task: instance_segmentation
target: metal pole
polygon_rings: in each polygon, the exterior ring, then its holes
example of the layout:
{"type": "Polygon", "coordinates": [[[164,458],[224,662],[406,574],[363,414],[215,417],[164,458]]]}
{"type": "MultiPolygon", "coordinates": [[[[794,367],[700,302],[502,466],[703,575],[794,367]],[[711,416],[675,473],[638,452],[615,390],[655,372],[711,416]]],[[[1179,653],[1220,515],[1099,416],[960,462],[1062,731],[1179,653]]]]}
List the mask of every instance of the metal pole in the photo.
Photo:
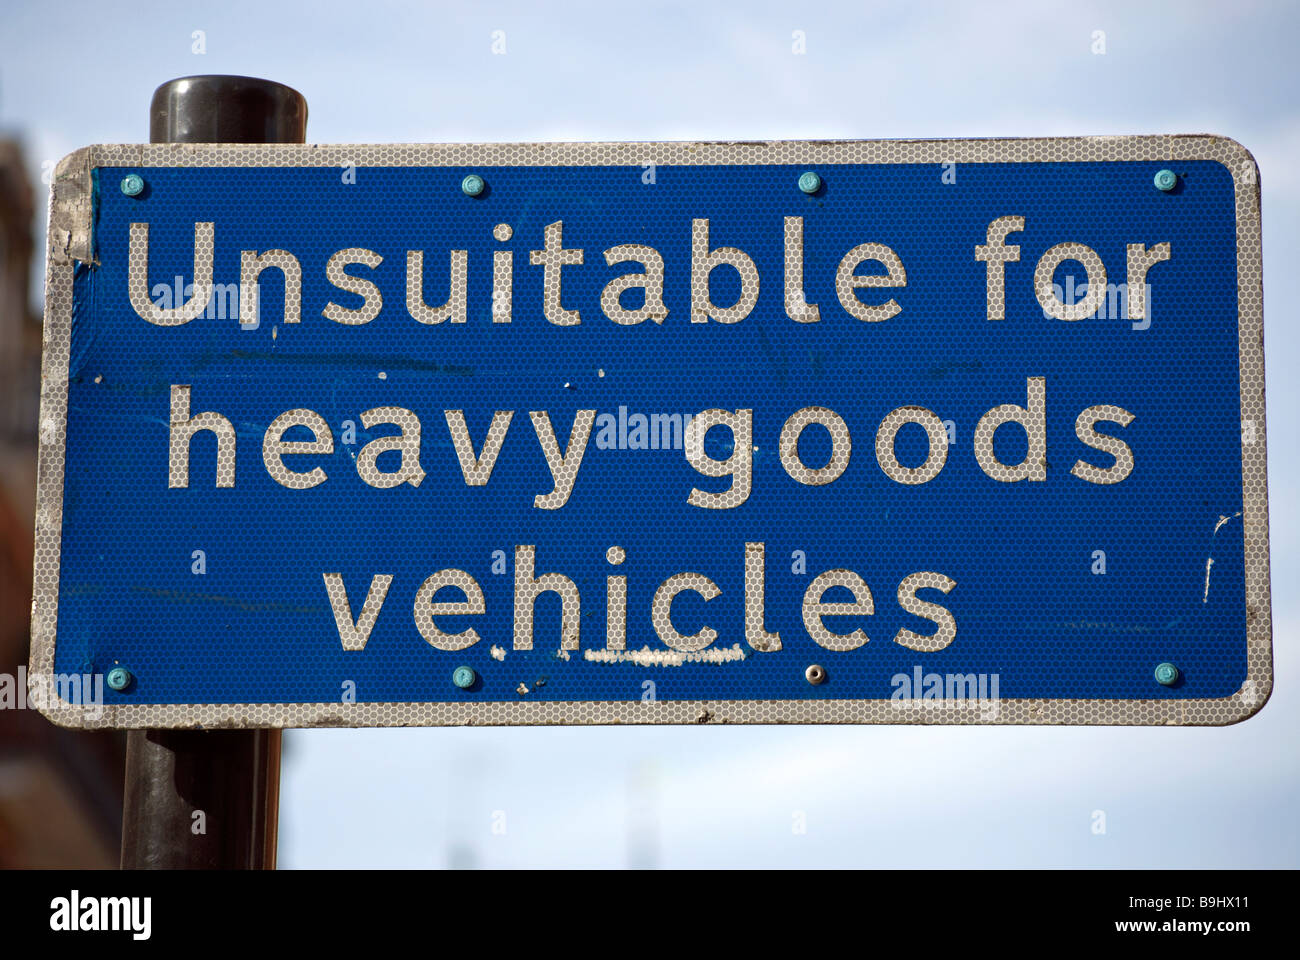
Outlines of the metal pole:
{"type": "MultiPolygon", "coordinates": [[[[122,868],[274,869],[276,858],[281,732],[277,730],[225,731],[139,730],[128,734],[121,862],[122,868]]],[[[304,143],[308,105],[302,95],[286,86],[262,79],[215,75],[174,79],[158,87],[151,100],[150,142],[304,143]]]]}

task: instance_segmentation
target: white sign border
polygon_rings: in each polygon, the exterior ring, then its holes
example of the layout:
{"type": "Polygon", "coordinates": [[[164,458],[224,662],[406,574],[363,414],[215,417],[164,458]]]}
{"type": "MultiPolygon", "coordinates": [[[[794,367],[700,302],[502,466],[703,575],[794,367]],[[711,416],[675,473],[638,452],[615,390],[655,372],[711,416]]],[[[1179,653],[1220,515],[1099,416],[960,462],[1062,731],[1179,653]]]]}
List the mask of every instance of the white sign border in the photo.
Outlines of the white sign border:
{"type": "Polygon", "coordinates": [[[157,144],[88,146],[71,154],[58,165],[51,190],[42,375],[30,674],[33,700],[57,724],[80,728],[236,728],[503,725],[765,723],[1227,725],[1258,713],[1272,692],[1272,624],[1269,567],[1259,170],[1250,152],[1232,139],[1211,135],[1154,136],[968,140],[342,145],[157,144]],[[420,703],[122,704],[92,709],[59,701],[35,685],[53,674],[56,637],[73,278],[76,262],[93,262],[93,171],[99,167],[260,167],[612,165],[906,164],[1143,161],[1174,163],[1195,160],[1217,161],[1228,169],[1235,183],[1241,400],[1242,444],[1247,623],[1247,677],[1240,690],[1225,698],[1120,700],[1011,699],[957,702],[862,699],[639,701],[528,701],[420,703]]]}

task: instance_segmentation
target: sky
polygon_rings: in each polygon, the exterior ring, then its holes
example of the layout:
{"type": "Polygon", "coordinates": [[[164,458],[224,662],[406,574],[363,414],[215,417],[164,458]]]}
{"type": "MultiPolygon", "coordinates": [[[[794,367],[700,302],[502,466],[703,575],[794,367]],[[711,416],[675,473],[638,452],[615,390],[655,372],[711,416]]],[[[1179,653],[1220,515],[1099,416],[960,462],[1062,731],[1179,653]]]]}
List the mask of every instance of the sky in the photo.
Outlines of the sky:
{"type": "Polygon", "coordinates": [[[1297,156],[1300,152],[1300,7],[1290,3],[844,3],[478,3],[60,2],[7,1],[0,29],[0,135],[21,137],[38,184],[65,153],[89,143],[146,141],[149,97],[159,82],[187,74],[234,73],[278,79],[307,96],[312,142],[766,139],[1035,136],[1212,132],[1232,137],[1254,152],[1262,181],[1275,693],[1259,716],[1228,728],[619,727],[289,731],[285,734],[280,827],[282,867],[969,867],[1294,867],[1300,865],[1295,806],[1300,797],[1298,593],[1297,427],[1300,417],[1300,315],[1282,288],[1300,254],[1297,156]]]}

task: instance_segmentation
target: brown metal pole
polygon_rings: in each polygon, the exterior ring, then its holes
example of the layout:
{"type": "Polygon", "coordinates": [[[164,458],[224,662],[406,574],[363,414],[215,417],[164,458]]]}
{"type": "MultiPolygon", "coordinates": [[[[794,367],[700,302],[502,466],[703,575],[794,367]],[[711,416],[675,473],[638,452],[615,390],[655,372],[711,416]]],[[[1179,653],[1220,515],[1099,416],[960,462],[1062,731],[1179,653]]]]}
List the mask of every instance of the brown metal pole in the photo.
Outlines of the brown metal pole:
{"type": "Polygon", "coordinates": [[[223,731],[133,730],[128,735],[123,822],[122,869],[274,869],[276,856],[280,746],[280,730],[223,731]]]}
{"type": "MultiPolygon", "coordinates": [[[[140,730],[128,734],[121,865],[125,869],[274,869],[276,861],[281,730],[222,731],[140,730]]],[[[302,95],[286,86],[261,79],[218,75],[180,78],[161,85],[153,95],[150,117],[150,142],[304,143],[308,105],[302,95]]]]}

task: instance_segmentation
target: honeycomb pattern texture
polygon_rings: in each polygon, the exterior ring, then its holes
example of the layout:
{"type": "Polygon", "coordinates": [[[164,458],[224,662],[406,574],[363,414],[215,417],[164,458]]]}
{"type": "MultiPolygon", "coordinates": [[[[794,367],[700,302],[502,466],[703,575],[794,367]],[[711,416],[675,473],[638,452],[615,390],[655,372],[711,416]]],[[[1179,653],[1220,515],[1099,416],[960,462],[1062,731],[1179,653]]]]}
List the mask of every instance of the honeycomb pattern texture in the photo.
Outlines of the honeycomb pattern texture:
{"type": "Polygon", "coordinates": [[[897,482],[910,485],[917,485],[926,483],[938,476],[946,464],[949,444],[949,434],[942,420],[931,411],[915,406],[899,407],[886,415],[877,431],[876,442],[877,462],[886,475],[897,482]],[[897,459],[895,445],[898,432],[908,423],[917,424],[925,430],[928,441],[928,449],[923,462],[915,467],[904,466],[897,459]]]}
{"type": "Polygon", "coordinates": [[[117,145],[86,148],[59,165],[52,198],[41,421],[32,672],[131,670],[137,681],[99,716],[52,710],[52,719],[90,727],[797,722],[1223,724],[1257,711],[1272,690],[1258,185],[1254,160],[1235,142],[1207,136],[991,141],[310,146],[117,145]],[[1047,280],[1077,288],[1100,269],[1120,283],[1134,243],[1172,251],[1150,269],[1145,329],[1121,316],[1045,317],[1036,265],[1053,246],[1073,244],[1047,280]],[[890,694],[915,670],[942,675],[997,674],[1001,701],[902,710],[890,694]],[[1119,437],[1132,449],[1132,470],[1118,482],[1081,479],[1074,463],[1106,469],[1118,457],[1081,441],[1085,408],[1128,411],[1131,421],[1096,423],[1097,442],[1119,437]],[[260,281],[256,324],[211,314],[209,294],[250,275],[260,281]],[[638,442],[635,417],[692,415],[683,444],[638,442]],[[822,414],[796,431],[797,480],[780,436],[796,410],[833,410],[859,450],[822,414]],[[264,464],[266,430],[287,410],[295,416],[272,450],[290,472],[276,477],[264,464]],[[134,171],[147,181],[140,197],[93,189],[134,171]],[[1160,688],[1151,671],[1165,659],[1179,665],[1181,684],[1160,688]],[[1179,190],[1156,192],[1150,178],[1165,165],[1179,173],[1179,190]],[[178,278],[190,295],[159,306],[155,291],[178,278]],[[473,171],[490,187],[471,199],[458,186],[473,171]],[[824,179],[811,197],[796,188],[806,168],[824,179]],[[467,690],[450,682],[460,664],[479,676],[467,690]],[[807,592],[824,615],[805,617],[807,592]],[[407,283],[418,250],[419,288],[407,283]]]}

